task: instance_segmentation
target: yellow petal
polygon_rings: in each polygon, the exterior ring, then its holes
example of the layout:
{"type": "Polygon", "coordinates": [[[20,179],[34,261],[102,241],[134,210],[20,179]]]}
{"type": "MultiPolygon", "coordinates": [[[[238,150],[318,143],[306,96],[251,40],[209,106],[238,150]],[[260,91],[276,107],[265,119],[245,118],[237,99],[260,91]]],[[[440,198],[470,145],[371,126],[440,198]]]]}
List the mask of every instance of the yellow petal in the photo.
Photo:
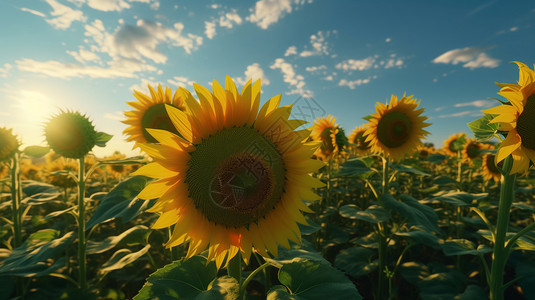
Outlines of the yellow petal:
{"type": "Polygon", "coordinates": [[[166,109],[171,120],[173,124],[179,133],[183,136],[185,140],[192,142],[192,132],[191,125],[186,114],[178,109],[169,105],[165,105],[166,109]]]}
{"type": "Polygon", "coordinates": [[[521,139],[519,135],[516,130],[510,130],[506,138],[502,143],[499,148],[496,157],[496,163],[497,163],[503,160],[521,145],[521,139]]]}
{"type": "Polygon", "coordinates": [[[173,177],[178,175],[178,172],[173,171],[166,168],[160,164],[155,162],[144,165],[130,175],[141,175],[153,178],[164,178],[173,177]]]}

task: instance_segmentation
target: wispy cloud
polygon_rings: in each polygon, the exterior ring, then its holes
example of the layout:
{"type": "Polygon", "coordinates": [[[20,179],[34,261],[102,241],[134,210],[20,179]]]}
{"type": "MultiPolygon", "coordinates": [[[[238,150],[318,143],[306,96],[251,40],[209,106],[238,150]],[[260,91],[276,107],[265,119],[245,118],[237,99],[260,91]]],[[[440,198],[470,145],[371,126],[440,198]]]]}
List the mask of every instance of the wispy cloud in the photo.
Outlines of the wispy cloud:
{"type": "Polygon", "coordinates": [[[294,10],[298,8],[306,3],[311,3],[313,0],[261,0],[256,2],[255,7],[250,9],[251,14],[246,19],[251,22],[257,24],[261,29],[266,29],[273,24],[278,22],[285,14],[290,13],[294,10]]]}
{"type": "Polygon", "coordinates": [[[211,22],[205,21],[205,35],[206,35],[208,39],[212,39],[216,34],[216,24],[215,22],[211,22]]]}
{"type": "Polygon", "coordinates": [[[248,80],[250,79],[254,82],[260,78],[262,86],[268,85],[270,84],[270,80],[265,76],[264,72],[265,71],[261,68],[259,63],[254,63],[250,65],[246,67],[246,69],[243,77],[237,77],[236,79],[237,83],[241,85],[245,85],[248,80]]]}
{"type": "Polygon", "coordinates": [[[329,55],[329,47],[327,39],[331,34],[335,34],[338,32],[335,30],[333,31],[319,31],[315,34],[311,35],[310,38],[311,49],[302,51],[299,55],[302,57],[316,56],[321,55],[329,55]]]}
{"type": "Polygon", "coordinates": [[[298,94],[304,97],[312,97],[313,95],[311,91],[305,89],[306,83],[303,76],[296,73],[292,65],[284,60],[283,58],[277,58],[274,63],[269,67],[272,69],[280,69],[281,73],[283,74],[283,78],[284,82],[288,83],[291,90],[286,94],[298,94]]]}
{"type": "Polygon", "coordinates": [[[480,108],[484,108],[493,106],[497,104],[496,101],[488,100],[475,100],[475,101],[460,103],[455,104],[454,107],[461,107],[472,106],[480,108]]]}
{"type": "Polygon", "coordinates": [[[376,60],[377,56],[373,57],[369,57],[364,59],[359,60],[355,59],[351,59],[345,60],[337,64],[336,64],[335,68],[338,69],[348,72],[357,70],[360,71],[371,69],[376,60]]]}
{"type": "Polygon", "coordinates": [[[12,65],[8,63],[5,63],[3,66],[3,68],[0,68],[0,77],[4,78],[8,78],[7,77],[9,73],[12,68],[12,65]]]}
{"type": "Polygon", "coordinates": [[[50,13],[51,18],[45,18],[46,22],[47,22],[55,28],[64,30],[70,27],[74,21],[86,22],[87,18],[83,14],[81,10],[76,10],[62,4],[55,0],[45,0],[54,10],[50,13]]]}
{"type": "Polygon", "coordinates": [[[80,46],[78,51],[66,51],[69,55],[73,56],[75,59],[81,63],[83,63],[95,61],[100,61],[100,57],[96,54],[93,52],[86,49],[82,46],[80,46]]]}
{"type": "Polygon", "coordinates": [[[22,11],[28,12],[41,17],[45,18],[47,16],[44,13],[34,10],[27,8],[23,8],[25,7],[21,8],[21,12],[22,11]]]}
{"type": "Polygon", "coordinates": [[[104,118],[110,119],[113,120],[121,121],[125,119],[125,117],[122,111],[115,111],[117,112],[110,113],[106,113],[104,114],[104,118]]]}
{"type": "MultiPolygon", "coordinates": [[[[160,4],[158,0],[127,0],[129,1],[123,0],[87,0],[87,5],[92,8],[96,10],[108,12],[111,11],[121,11],[126,9],[130,9],[131,7],[130,3],[135,2],[144,3],[150,5],[151,9],[155,10],[159,8],[160,4]]],[[[81,0],[75,0],[81,2],[81,0]]]]}
{"type": "Polygon", "coordinates": [[[473,69],[483,67],[491,68],[495,68],[499,66],[500,60],[489,57],[482,49],[474,47],[466,47],[466,48],[450,50],[446,52],[435,58],[432,62],[435,63],[451,64],[456,65],[462,62],[463,67],[473,69]]]}
{"type": "Polygon", "coordinates": [[[284,55],[286,57],[291,55],[295,55],[297,54],[297,50],[296,46],[290,46],[286,51],[284,55]]]}
{"type": "Polygon", "coordinates": [[[371,80],[371,78],[367,78],[365,79],[359,79],[353,80],[341,79],[338,84],[338,86],[346,86],[348,87],[352,90],[356,88],[356,87],[364,84],[368,84],[371,80]]]}
{"type": "Polygon", "coordinates": [[[314,66],[306,67],[306,71],[313,73],[317,73],[323,70],[325,70],[328,68],[324,65],[319,65],[321,66],[314,66]]]}
{"type": "Polygon", "coordinates": [[[176,76],[171,79],[167,80],[168,83],[175,86],[179,87],[188,88],[188,86],[193,86],[193,81],[192,81],[186,77],[180,76],[176,76]]]}
{"type": "Polygon", "coordinates": [[[212,39],[217,33],[217,26],[224,27],[230,29],[237,25],[241,25],[243,21],[239,14],[238,14],[236,9],[233,9],[227,12],[221,11],[219,13],[219,18],[212,18],[211,21],[205,21],[205,34],[207,38],[212,39]]]}
{"type": "Polygon", "coordinates": [[[482,114],[480,111],[475,110],[470,110],[468,111],[463,111],[455,113],[439,115],[438,118],[450,118],[466,116],[468,115],[473,116],[478,116],[482,114]]]}

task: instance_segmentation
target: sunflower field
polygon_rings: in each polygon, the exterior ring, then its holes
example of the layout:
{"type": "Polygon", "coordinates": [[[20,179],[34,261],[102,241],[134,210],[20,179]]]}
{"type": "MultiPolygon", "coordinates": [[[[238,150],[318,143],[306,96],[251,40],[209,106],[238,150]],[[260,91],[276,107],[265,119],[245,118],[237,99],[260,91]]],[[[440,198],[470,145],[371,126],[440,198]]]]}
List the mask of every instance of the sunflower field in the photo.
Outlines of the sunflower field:
{"type": "Polygon", "coordinates": [[[135,91],[124,117],[126,139],[143,154],[132,158],[117,152],[108,157],[94,157],[93,147],[105,147],[112,136],[99,130],[82,111],[61,110],[44,125],[44,138],[49,146],[22,146],[18,137],[8,126],[0,129],[0,299],[476,299],[535,299],[535,178],[532,166],[535,160],[535,71],[518,61],[519,75],[517,84],[498,84],[500,98],[495,107],[483,111],[484,116],[468,124],[466,132],[453,133],[440,147],[425,142],[428,123],[423,103],[413,95],[394,95],[385,103],[377,103],[372,114],[347,133],[330,114],[311,123],[291,118],[292,106],[280,106],[281,96],[260,100],[261,82],[248,81],[240,92],[229,76],[222,85],[214,79],[211,90],[194,83],[195,96],[185,88],[149,87],[150,95],[135,91]]]}

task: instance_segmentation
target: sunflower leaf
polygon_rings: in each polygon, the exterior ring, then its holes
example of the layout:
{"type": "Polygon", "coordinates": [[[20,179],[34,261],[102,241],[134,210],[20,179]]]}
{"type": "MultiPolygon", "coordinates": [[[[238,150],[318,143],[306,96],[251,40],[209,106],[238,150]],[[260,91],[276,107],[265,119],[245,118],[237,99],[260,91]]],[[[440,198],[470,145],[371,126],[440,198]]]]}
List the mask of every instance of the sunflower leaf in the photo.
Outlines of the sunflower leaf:
{"type": "Polygon", "coordinates": [[[97,132],[96,135],[97,135],[96,140],[96,146],[103,147],[105,147],[107,142],[114,136],[103,132],[97,132]]]}
{"type": "Polygon", "coordinates": [[[50,148],[49,147],[37,146],[29,146],[25,148],[24,147],[23,153],[28,156],[36,158],[38,158],[42,157],[47,154],[50,150],[50,148]]]}
{"type": "Polygon", "coordinates": [[[499,127],[499,123],[489,123],[496,115],[485,114],[484,116],[478,119],[467,124],[470,129],[474,132],[474,135],[477,140],[482,142],[487,141],[493,138],[495,134],[499,127]]]}

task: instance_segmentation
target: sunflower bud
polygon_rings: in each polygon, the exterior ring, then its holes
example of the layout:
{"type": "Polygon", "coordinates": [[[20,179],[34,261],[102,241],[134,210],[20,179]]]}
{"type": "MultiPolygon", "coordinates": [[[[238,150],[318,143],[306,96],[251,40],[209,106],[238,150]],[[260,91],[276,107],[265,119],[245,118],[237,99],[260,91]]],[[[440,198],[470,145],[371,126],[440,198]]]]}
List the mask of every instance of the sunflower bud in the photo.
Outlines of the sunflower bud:
{"type": "Polygon", "coordinates": [[[76,112],[62,111],[57,115],[52,117],[45,127],[45,133],[46,139],[50,147],[57,153],[64,157],[77,159],[85,156],[95,146],[96,142],[97,134],[91,121],[86,116],[76,112]]]}

